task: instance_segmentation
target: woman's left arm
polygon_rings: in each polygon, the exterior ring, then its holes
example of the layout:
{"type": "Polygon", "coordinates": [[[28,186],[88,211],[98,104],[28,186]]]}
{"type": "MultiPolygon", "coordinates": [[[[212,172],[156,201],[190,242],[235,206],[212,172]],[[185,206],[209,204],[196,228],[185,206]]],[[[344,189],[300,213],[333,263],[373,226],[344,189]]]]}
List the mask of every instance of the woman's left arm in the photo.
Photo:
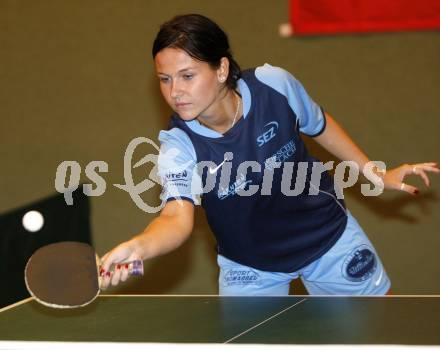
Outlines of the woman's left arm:
{"type": "MultiPolygon", "coordinates": [[[[330,115],[326,113],[326,127],[322,134],[313,138],[324,148],[338,158],[345,161],[354,161],[362,172],[366,164],[370,162],[367,156],[354,142],[344,130],[330,115]]],[[[439,173],[440,169],[436,167],[437,162],[427,162],[429,163],[405,164],[398,167],[382,172],[379,168],[374,172],[383,179],[385,188],[400,190],[413,194],[419,194],[418,188],[403,182],[404,178],[408,175],[413,174],[420,176],[428,187],[430,183],[427,172],[439,173]]]]}

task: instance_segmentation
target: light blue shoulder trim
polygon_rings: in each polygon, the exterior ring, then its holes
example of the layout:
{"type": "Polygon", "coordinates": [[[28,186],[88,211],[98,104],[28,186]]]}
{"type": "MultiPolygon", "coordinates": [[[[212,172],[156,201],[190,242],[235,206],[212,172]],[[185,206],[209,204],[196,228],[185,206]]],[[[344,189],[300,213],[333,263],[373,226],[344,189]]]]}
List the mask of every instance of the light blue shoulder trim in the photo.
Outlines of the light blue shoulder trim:
{"type": "Polygon", "coordinates": [[[182,130],[178,128],[173,128],[169,130],[160,130],[158,138],[161,144],[161,149],[167,150],[173,147],[180,149],[182,152],[182,157],[188,160],[194,161],[194,163],[197,159],[195,149],[188,135],[182,130]]]}
{"type": "Polygon", "coordinates": [[[193,120],[185,123],[193,132],[206,137],[215,138],[219,138],[224,136],[220,133],[216,131],[206,127],[198,122],[199,121],[195,119],[193,120]]]}
{"type": "Polygon", "coordinates": [[[300,82],[295,77],[285,70],[281,68],[272,66],[266,63],[263,66],[256,68],[255,74],[258,80],[267,85],[286,97],[290,106],[299,119],[300,132],[309,135],[316,135],[320,133],[325,126],[325,118],[320,107],[312,100],[300,82]]]}
{"type": "Polygon", "coordinates": [[[196,169],[197,158],[195,149],[188,135],[183,130],[176,128],[167,131],[163,130],[159,132],[159,140],[161,144],[158,160],[158,175],[161,181],[163,189],[162,188],[161,199],[167,201],[178,198],[185,198],[189,199],[195,204],[200,204],[201,185],[201,181],[196,169]]]}
{"type": "Polygon", "coordinates": [[[243,117],[245,118],[247,117],[250,110],[251,104],[252,102],[250,90],[248,86],[244,80],[242,79],[238,79],[237,84],[238,90],[242,97],[243,105],[243,117]]]}

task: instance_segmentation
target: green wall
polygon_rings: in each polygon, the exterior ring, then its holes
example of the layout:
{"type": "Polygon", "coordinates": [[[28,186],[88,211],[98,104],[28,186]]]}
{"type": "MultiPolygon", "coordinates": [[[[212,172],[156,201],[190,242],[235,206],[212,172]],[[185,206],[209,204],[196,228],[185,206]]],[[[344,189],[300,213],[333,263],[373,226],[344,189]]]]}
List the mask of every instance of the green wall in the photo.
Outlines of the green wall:
{"type": "MultiPolygon", "coordinates": [[[[440,32],[430,32],[335,36],[282,39],[277,34],[277,25],[287,20],[287,1],[246,0],[242,1],[146,1],[104,0],[94,1],[0,0],[0,136],[1,142],[0,213],[54,193],[55,170],[63,160],[77,160],[83,168],[92,160],[103,160],[109,164],[109,172],[104,175],[108,187],[104,195],[92,198],[92,219],[95,244],[100,255],[144,228],[154,216],[138,209],[128,194],[112,185],[124,183],[123,158],[126,147],[133,138],[143,136],[157,141],[158,131],[166,126],[170,111],[160,97],[150,54],[152,41],[161,23],[176,14],[196,12],[210,16],[224,27],[229,34],[233,51],[243,68],[269,63],[286,68],[302,81],[312,97],[340,122],[372,159],[385,161],[390,167],[406,162],[431,161],[439,160],[440,61],[440,32]]],[[[361,196],[359,186],[347,191],[346,201],[378,250],[393,282],[395,294],[440,294],[439,228],[440,178],[435,178],[431,189],[424,189],[417,199],[402,193],[389,192],[379,197],[368,198],[361,196]]],[[[111,291],[117,293],[208,294],[217,292],[214,242],[201,210],[198,210],[194,235],[180,250],[148,263],[145,279],[132,281],[111,291]]],[[[160,189],[156,186],[142,196],[147,203],[156,203],[160,189]]],[[[332,158],[310,141],[312,151],[324,160],[332,158]]],[[[144,145],[135,152],[136,160],[151,152],[152,148],[144,145]]],[[[133,170],[136,183],[144,177],[146,168],[133,170]]],[[[415,179],[411,182],[421,185],[421,181],[415,179]]]]}

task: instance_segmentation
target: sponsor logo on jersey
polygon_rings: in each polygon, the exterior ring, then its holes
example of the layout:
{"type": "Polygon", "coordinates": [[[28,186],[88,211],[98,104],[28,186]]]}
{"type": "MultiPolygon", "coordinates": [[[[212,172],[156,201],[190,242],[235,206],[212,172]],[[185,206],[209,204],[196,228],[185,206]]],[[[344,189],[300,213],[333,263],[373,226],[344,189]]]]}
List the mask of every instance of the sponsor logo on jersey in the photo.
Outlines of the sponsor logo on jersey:
{"type": "Polygon", "coordinates": [[[366,245],[361,245],[353,250],[346,258],[343,264],[342,271],[344,277],[348,280],[354,282],[360,282],[364,281],[368,279],[373,275],[376,270],[377,266],[377,259],[374,252],[366,245]]]}
{"type": "Polygon", "coordinates": [[[251,184],[253,180],[246,180],[246,176],[242,174],[240,174],[237,178],[237,179],[233,184],[228,187],[224,188],[219,188],[218,193],[218,197],[221,201],[222,200],[228,197],[233,196],[239,191],[245,189],[247,185],[251,184]]]}
{"type": "Polygon", "coordinates": [[[223,165],[226,161],[229,161],[233,159],[233,153],[231,152],[226,152],[224,155],[224,160],[217,166],[213,168],[211,167],[209,167],[209,173],[211,174],[215,174],[223,165]]]}
{"type": "Polygon", "coordinates": [[[256,139],[258,147],[261,147],[267,143],[276,136],[277,131],[279,126],[278,122],[274,121],[271,121],[264,126],[264,132],[259,136],[256,139]]]}
{"type": "Polygon", "coordinates": [[[283,163],[287,160],[295,153],[296,149],[295,143],[294,139],[291,139],[290,141],[283,146],[274,154],[270,157],[266,159],[265,163],[265,167],[269,170],[272,170],[277,167],[275,163],[283,163]]]}
{"type": "Polygon", "coordinates": [[[166,174],[166,177],[168,181],[177,181],[182,180],[187,178],[188,174],[189,173],[185,170],[184,170],[180,172],[170,172],[166,174]]]}

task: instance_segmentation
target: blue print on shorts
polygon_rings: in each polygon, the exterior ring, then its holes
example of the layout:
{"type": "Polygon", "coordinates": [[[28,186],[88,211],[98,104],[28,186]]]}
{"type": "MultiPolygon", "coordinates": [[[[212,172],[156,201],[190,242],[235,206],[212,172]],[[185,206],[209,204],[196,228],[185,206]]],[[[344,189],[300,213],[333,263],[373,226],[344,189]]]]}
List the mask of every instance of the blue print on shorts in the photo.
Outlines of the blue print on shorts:
{"type": "Polygon", "coordinates": [[[376,270],[377,266],[377,260],[375,255],[370,248],[366,245],[361,245],[354,249],[346,258],[343,264],[342,271],[344,277],[348,280],[354,282],[360,282],[364,281],[368,279],[373,275],[376,270]]]}
{"type": "Polygon", "coordinates": [[[237,285],[259,284],[261,283],[260,279],[260,275],[256,272],[252,270],[248,269],[231,269],[226,272],[223,279],[224,285],[228,286],[237,285]]]}

